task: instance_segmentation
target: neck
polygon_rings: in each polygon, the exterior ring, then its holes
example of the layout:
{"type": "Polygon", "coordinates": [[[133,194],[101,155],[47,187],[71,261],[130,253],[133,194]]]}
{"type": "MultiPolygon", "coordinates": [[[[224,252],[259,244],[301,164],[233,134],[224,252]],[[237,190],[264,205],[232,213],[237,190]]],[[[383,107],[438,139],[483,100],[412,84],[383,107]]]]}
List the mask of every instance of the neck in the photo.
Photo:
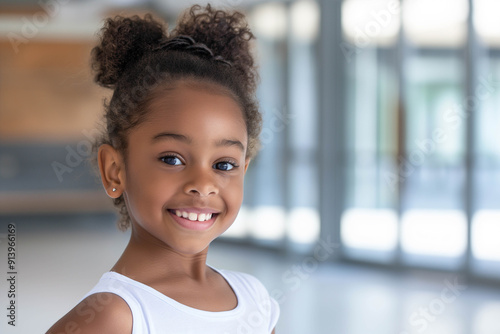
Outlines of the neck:
{"type": "Polygon", "coordinates": [[[156,238],[140,227],[134,227],[129,242],[122,255],[111,270],[140,281],[155,281],[160,279],[177,278],[187,277],[200,282],[206,280],[206,260],[208,247],[198,253],[192,254],[182,253],[165,244],[160,240],[156,238]]]}

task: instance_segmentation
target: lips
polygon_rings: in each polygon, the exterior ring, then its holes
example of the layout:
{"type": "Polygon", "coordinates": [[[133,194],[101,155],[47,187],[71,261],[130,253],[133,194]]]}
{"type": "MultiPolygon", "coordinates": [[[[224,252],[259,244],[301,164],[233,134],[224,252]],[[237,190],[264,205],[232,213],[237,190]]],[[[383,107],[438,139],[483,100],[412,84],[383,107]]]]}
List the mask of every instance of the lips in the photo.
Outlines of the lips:
{"type": "Polygon", "coordinates": [[[191,208],[187,209],[182,208],[178,209],[169,209],[168,211],[174,220],[175,221],[184,228],[191,230],[205,230],[210,228],[214,223],[219,213],[214,210],[210,209],[203,209],[191,208]]]}

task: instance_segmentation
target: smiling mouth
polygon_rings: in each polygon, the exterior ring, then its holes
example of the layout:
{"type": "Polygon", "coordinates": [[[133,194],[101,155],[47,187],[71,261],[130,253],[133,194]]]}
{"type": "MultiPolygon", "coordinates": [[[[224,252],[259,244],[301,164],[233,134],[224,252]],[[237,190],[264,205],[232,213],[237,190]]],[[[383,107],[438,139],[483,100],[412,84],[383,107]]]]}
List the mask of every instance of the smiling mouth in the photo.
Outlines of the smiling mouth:
{"type": "Polygon", "coordinates": [[[180,218],[183,218],[187,220],[195,222],[195,221],[202,222],[208,221],[212,219],[213,218],[215,219],[218,215],[218,213],[206,212],[208,213],[198,213],[180,210],[169,209],[168,211],[180,218]]]}
{"type": "Polygon", "coordinates": [[[207,211],[203,212],[196,212],[173,209],[167,209],[173,220],[183,228],[188,230],[197,231],[203,231],[208,230],[214,225],[219,213],[207,211]]]}

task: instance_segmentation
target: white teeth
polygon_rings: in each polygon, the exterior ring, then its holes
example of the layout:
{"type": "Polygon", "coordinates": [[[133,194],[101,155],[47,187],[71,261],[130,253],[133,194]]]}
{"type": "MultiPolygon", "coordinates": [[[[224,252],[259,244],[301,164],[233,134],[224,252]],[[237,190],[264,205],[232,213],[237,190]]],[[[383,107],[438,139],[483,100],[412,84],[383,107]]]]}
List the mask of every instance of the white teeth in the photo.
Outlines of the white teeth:
{"type": "Polygon", "coordinates": [[[203,213],[197,214],[197,213],[175,210],[175,214],[179,217],[182,217],[188,219],[192,221],[199,221],[201,222],[206,221],[211,219],[213,215],[212,213],[203,213]]]}

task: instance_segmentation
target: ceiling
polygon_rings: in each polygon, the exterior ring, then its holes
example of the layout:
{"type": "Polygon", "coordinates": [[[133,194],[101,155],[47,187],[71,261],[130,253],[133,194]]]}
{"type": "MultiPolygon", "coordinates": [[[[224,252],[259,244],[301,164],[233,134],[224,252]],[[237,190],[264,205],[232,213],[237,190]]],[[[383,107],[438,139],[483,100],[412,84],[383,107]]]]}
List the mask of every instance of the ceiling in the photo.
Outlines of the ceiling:
{"type": "MultiPolygon", "coordinates": [[[[123,8],[128,10],[136,8],[150,10],[162,16],[168,21],[175,20],[179,13],[194,4],[204,5],[209,3],[216,7],[231,8],[244,10],[261,3],[292,2],[295,0],[0,0],[0,35],[16,34],[25,37],[28,24],[35,31],[31,37],[52,39],[57,38],[72,39],[76,38],[93,39],[96,33],[102,25],[102,20],[111,12],[119,11],[123,8]]],[[[267,21],[274,22],[278,18],[266,16],[267,21]]]]}
{"type": "Polygon", "coordinates": [[[210,3],[215,6],[241,8],[246,8],[261,2],[286,2],[292,0],[273,0],[269,1],[261,0],[185,0],[103,0],[19,0],[0,0],[0,6],[17,7],[24,7],[28,6],[33,7],[40,7],[40,3],[59,3],[61,6],[74,4],[81,5],[87,4],[90,6],[105,7],[148,7],[153,8],[169,16],[178,14],[178,13],[194,4],[203,4],[210,3]]]}

